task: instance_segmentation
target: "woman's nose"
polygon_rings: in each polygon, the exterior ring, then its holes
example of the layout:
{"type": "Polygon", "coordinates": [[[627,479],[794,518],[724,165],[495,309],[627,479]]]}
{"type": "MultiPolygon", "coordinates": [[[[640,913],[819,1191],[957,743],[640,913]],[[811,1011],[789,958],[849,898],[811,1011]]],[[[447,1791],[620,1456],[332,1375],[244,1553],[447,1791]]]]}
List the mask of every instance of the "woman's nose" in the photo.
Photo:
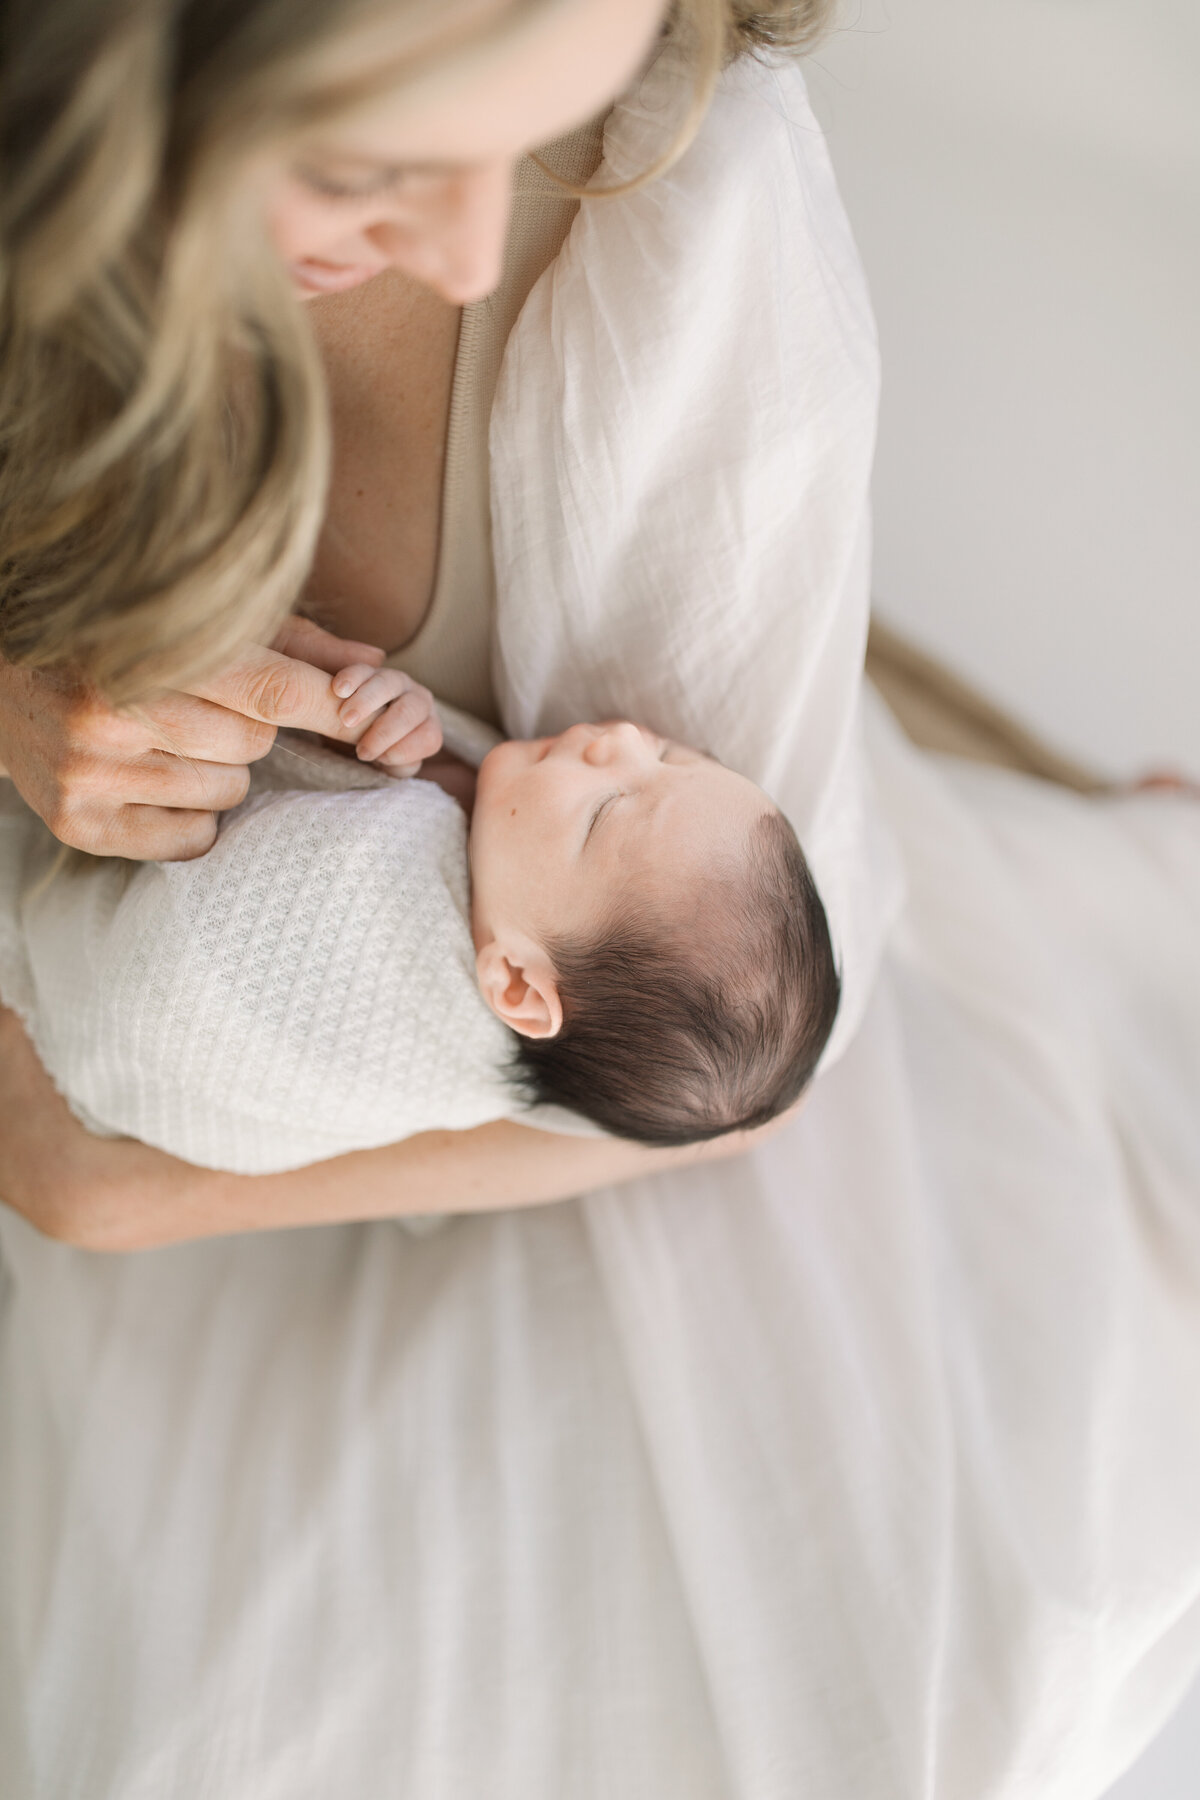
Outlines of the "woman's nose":
{"type": "Polygon", "coordinates": [[[501,277],[511,203],[513,162],[505,160],[466,169],[447,177],[430,196],[428,207],[416,228],[401,228],[383,222],[367,233],[382,255],[457,306],[482,299],[498,285],[501,277]]]}

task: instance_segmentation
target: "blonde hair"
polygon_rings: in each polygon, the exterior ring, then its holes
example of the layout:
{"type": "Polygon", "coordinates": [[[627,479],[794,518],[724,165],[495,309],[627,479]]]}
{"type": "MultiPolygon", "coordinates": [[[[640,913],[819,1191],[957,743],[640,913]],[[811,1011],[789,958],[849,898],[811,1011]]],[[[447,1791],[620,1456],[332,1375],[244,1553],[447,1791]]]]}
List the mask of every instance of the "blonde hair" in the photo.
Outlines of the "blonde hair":
{"type": "MultiPolygon", "coordinates": [[[[32,666],[73,665],[114,700],[128,700],[216,668],[249,641],[268,641],[299,597],[323,514],[329,443],[323,376],[301,307],[253,209],[253,158],[299,132],[481,53],[565,0],[202,0],[4,0],[0,104],[0,655],[32,666]]],[[[661,167],[693,136],[723,62],[739,52],[808,45],[827,23],[834,0],[764,8],[733,0],[677,0],[667,27],[684,36],[695,68],[695,101],[661,167]]]]}

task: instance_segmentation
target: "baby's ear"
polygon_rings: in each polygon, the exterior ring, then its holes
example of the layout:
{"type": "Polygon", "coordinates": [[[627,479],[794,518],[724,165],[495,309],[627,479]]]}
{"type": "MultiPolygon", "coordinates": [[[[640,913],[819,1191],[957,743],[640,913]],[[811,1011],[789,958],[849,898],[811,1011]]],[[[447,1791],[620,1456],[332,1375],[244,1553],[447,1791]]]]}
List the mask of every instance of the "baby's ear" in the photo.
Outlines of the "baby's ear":
{"type": "Polygon", "coordinates": [[[502,1022],[525,1037],[542,1039],[556,1036],[562,1027],[562,1010],[555,973],[546,955],[532,941],[504,946],[492,939],[477,955],[477,979],[485,1000],[502,1022]]]}

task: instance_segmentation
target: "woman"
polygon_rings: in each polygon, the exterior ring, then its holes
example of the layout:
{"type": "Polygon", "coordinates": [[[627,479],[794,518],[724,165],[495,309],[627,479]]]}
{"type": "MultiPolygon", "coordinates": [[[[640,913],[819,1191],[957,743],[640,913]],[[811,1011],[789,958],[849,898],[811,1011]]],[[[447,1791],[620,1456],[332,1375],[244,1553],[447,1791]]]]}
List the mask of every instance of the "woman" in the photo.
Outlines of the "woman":
{"type": "MultiPolygon", "coordinates": [[[[871,848],[858,795],[851,727],[865,619],[865,488],[873,423],[874,345],[862,297],[813,293],[840,354],[826,378],[806,374],[796,334],[759,360],[796,406],[835,417],[799,437],[789,491],[826,490],[771,539],[755,566],[738,568],[725,643],[697,658],[694,689],[671,706],[643,666],[632,689],[572,686],[564,645],[553,673],[550,621],[501,595],[499,694],[492,689],[487,419],[501,351],[530,286],[561,244],[578,203],[526,167],[517,204],[525,219],[507,282],[495,296],[514,154],[597,110],[648,53],[662,7],[554,7],[539,29],[485,7],[453,109],[445,108],[424,63],[453,53],[462,23],[363,6],[356,31],[314,9],[307,30],[341,41],[335,81],[289,11],[249,42],[250,24],[181,41],[176,185],[201,195],[162,249],[159,306],[181,310],[158,331],[156,356],[185,363],[135,391],[112,429],[112,484],[88,478],[97,524],[44,545],[56,520],[36,521],[28,570],[12,569],[0,672],[0,765],[63,840],[84,849],[140,855],[193,855],[211,843],[217,812],[245,796],[246,765],[271,742],[262,720],[341,731],[329,692],[262,693],[268,683],[304,684],[306,665],[241,648],[259,620],[265,638],[312,547],[322,469],[318,382],[291,301],[269,289],[284,274],[309,302],[330,380],[335,442],[333,484],[305,607],[342,634],[402,647],[404,666],[447,698],[519,731],[549,729],[547,705],[562,719],[649,709],[683,741],[700,740],[777,791],[804,832],[847,966],[842,1042],[861,1007],[889,906],[870,893],[871,848]],[[246,320],[224,318],[225,339],[252,325],[276,354],[256,370],[259,411],[271,382],[300,415],[241,476],[244,488],[212,494],[211,551],[181,575],[175,540],[185,528],[161,506],[173,478],[186,510],[225,401],[195,384],[196,329],[228,303],[226,271],[200,316],[196,273],[240,229],[262,267],[232,266],[246,320]],[[200,669],[203,678],[121,717],[54,667],[66,653],[109,694],[200,669]],[[256,197],[273,244],[254,244],[234,144],[256,173],[256,197]],[[157,403],[177,425],[181,389],[194,422],[165,465],[157,403]],[[739,664],[761,698],[722,722],[739,664]],[[795,543],[810,567],[797,605],[795,543]],[[140,521],[153,509],[165,518],[147,544],[140,521]],[[460,328],[461,302],[489,297],[460,328]],[[531,693],[526,668],[537,655],[541,693],[531,693]],[[446,135],[463,147],[447,166],[446,135]]],[[[495,1205],[557,1197],[674,1162],[509,1126],[438,1145],[437,1174],[413,1208],[456,1207],[478,1189],[495,1205]]],[[[711,3],[677,20],[678,68],[659,64],[658,90],[626,113],[620,186],[635,183],[683,148],[726,50],[814,30],[821,7],[727,16],[711,3]]],[[[600,639],[611,639],[621,609],[629,654],[679,663],[673,618],[640,637],[631,617],[655,606],[656,564],[669,578],[677,540],[646,513],[617,560],[610,519],[603,519],[611,591],[590,575],[574,606],[572,659],[578,667],[587,608],[600,639]]],[[[396,1183],[431,1174],[428,1146],[407,1146],[379,1163],[375,1201],[356,1183],[348,1213],[294,1184],[261,1215],[234,1200],[241,1227],[395,1211],[396,1183]]],[[[512,499],[497,505],[500,527],[554,501],[531,477],[548,432],[536,408],[560,410],[535,373],[525,383],[511,441],[495,447],[512,499]]],[[[672,486],[721,488],[735,449],[698,439],[694,480],[669,420],[658,451],[672,486]]],[[[25,218],[14,227],[14,266],[33,265],[27,286],[67,283],[59,234],[25,218]]],[[[37,460],[54,469],[67,453],[58,414],[9,472],[16,514],[46,493],[37,460]]],[[[110,40],[108,83],[154,61],[145,25],[110,40]]],[[[692,336],[704,326],[677,267],[643,306],[685,312],[692,336]]],[[[595,122],[558,148],[568,174],[587,178],[600,158],[595,122]]],[[[122,1174],[121,1226],[109,1246],[157,1241],[122,1174]]],[[[122,268],[75,275],[77,311],[104,307],[122,268]]],[[[726,253],[716,236],[691,248],[693,292],[716,288],[711,264],[726,253]]],[[[332,672],[357,646],[308,636],[299,648],[332,672]]],[[[76,1224],[94,1241],[106,1211],[91,1195],[76,1224]]],[[[27,331],[59,341],[65,325],[33,308],[27,331]]],[[[207,1230],[226,1230],[229,1214],[213,1187],[207,1230]]],[[[740,326],[729,315],[710,334],[710,358],[740,326]]],[[[834,209],[826,245],[853,262],[834,209]]],[[[71,376],[95,378],[89,334],[71,376]]],[[[812,286],[814,254],[780,278],[812,286]]],[[[219,339],[205,347],[210,369],[237,350],[219,339]]],[[[698,580],[678,623],[706,604],[698,580]]],[[[736,177],[725,180],[725,209],[742,204],[736,177]]],[[[565,604],[572,567],[552,576],[565,604]]],[[[245,438],[258,449],[263,425],[249,419],[245,438]]],[[[510,589],[530,579],[511,558],[510,589]]]]}
{"type": "MultiPolygon", "coordinates": [[[[511,730],[641,699],[772,785],[810,835],[848,978],[843,1054],[796,1121],[751,1154],[551,1209],[494,1213],[414,1244],[386,1225],[181,1246],[151,1258],[92,1259],[6,1218],[5,1460],[0,1493],[14,1605],[4,1647],[35,1706],[5,1732],[13,1791],[314,1793],[951,1796],[1098,1792],[1157,1724],[1194,1664],[1199,1467],[1181,1432],[1199,1372],[1187,987],[1195,861],[1168,802],[1097,814],[1023,784],[930,770],[876,717],[871,760],[911,883],[905,918],[868,1007],[876,949],[894,904],[854,764],[854,709],[866,590],[863,529],[874,365],[859,277],[794,76],[740,64],[724,76],[693,148],[660,183],[585,207],[509,338],[492,434],[498,709],[511,730]],[[1119,954],[1135,997],[1116,1032],[1104,1006],[1119,954]]],[[[412,1143],[270,1181],[235,1183],[74,1132],[7,1021],[0,1102],[9,1199],[64,1239],[129,1248],[257,1226],[527,1203],[662,1166],[644,1153],[506,1129],[412,1143]]],[[[429,602],[440,419],[468,419],[480,388],[448,373],[453,320],[415,292],[371,284],[315,305],[333,393],[335,485],[307,602],[330,625],[400,645],[429,602]],[[427,504],[386,518],[369,484],[382,468],[427,504]],[[401,566],[417,595],[395,632],[380,626],[401,566]],[[394,359],[416,345],[423,384],[390,389],[394,359]]],[[[573,114],[533,120],[528,91],[504,87],[504,43],[558,95],[602,60],[583,2],[536,12],[454,10],[461,41],[432,50],[428,120],[454,132],[386,148],[436,165],[477,154],[491,99],[511,130],[499,160],[601,106],[638,61],[637,31],[573,114]],[[493,62],[472,32],[505,24],[493,62]]],[[[259,197],[299,275],[331,284],[368,269],[380,245],[438,256],[414,268],[458,302],[479,293],[448,249],[493,244],[500,181],[468,183],[463,240],[373,213],[325,241],[290,235],[300,213],[268,173],[259,197]]],[[[622,186],[664,155],[687,103],[677,64],[659,59],[609,119],[600,185],[622,186]]],[[[308,171],[330,186],[375,143],[338,139],[343,164],[308,171]]],[[[170,789],[183,808],[204,814],[241,788],[221,792],[170,789]]],[[[312,469],[275,466],[258,460],[290,498],[312,469]]],[[[219,673],[189,698],[231,706],[219,673]]],[[[228,750],[235,776],[259,740],[228,750]]],[[[125,784],[121,807],[158,798],[125,784]]]]}

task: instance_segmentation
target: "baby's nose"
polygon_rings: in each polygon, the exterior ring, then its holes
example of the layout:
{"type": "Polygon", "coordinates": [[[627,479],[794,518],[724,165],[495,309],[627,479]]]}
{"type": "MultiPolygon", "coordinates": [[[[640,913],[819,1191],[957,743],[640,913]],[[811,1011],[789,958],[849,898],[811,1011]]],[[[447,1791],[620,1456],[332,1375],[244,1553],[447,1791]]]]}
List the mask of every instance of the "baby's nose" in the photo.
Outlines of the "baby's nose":
{"type": "Polygon", "coordinates": [[[584,759],[597,766],[610,763],[617,759],[640,753],[643,747],[644,740],[637,726],[625,721],[613,721],[592,728],[594,734],[583,750],[584,759]]]}

